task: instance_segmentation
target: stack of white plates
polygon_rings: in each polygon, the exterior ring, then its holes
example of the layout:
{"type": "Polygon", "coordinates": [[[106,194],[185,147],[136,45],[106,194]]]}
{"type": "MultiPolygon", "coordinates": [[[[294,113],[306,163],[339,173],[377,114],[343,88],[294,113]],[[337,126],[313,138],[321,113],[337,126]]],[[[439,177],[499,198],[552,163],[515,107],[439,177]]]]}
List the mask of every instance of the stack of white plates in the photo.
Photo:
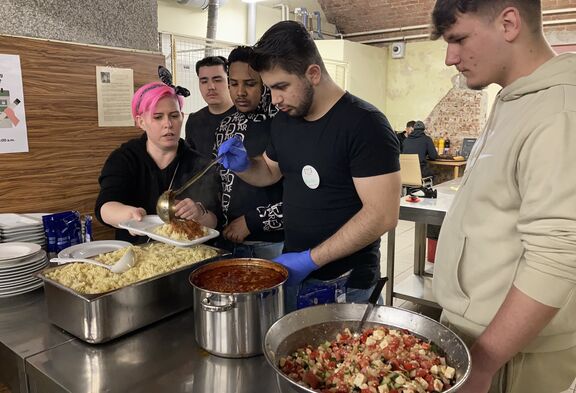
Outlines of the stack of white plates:
{"type": "Polygon", "coordinates": [[[12,213],[7,213],[5,214],[0,214],[0,243],[17,242],[28,242],[38,244],[43,247],[46,243],[41,216],[45,213],[16,214],[12,213]]]}
{"type": "Polygon", "coordinates": [[[43,284],[42,280],[35,277],[33,274],[45,268],[48,264],[48,260],[46,254],[38,244],[21,242],[0,243],[0,298],[14,296],[34,290],[42,286],[43,284]]]}

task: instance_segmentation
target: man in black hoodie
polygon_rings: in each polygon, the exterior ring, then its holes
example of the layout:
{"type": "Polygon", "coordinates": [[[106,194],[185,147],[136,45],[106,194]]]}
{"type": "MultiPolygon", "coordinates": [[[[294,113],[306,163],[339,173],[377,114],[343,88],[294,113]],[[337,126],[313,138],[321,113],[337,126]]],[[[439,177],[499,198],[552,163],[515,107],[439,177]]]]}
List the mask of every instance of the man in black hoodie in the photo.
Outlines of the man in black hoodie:
{"type": "Polygon", "coordinates": [[[425,134],[425,124],[421,121],[416,121],[413,130],[406,139],[403,144],[402,151],[403,154],[418,154],[420,163],[422,177],[428,177],[433,175],[427,163],[427,159],[433,160],[438,158],[438,153],[434,145],[432,138],[425,134]]]}

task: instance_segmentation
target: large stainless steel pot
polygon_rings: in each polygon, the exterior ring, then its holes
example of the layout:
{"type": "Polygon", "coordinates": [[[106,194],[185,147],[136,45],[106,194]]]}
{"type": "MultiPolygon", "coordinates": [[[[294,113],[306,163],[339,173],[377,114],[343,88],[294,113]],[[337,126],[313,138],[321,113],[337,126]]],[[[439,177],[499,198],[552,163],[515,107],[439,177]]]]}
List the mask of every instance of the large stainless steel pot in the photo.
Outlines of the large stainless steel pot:
{"type": "Polygon", "coordinates": [[[282,285],[288,276],[288,272],[282,265],[262,259],[239,258],[219,261],[206,265],[190,274],[189,280],[193,287],[194,293],[195,338],[199,345],[207,351],[219,356],[235,358],[246,357],[262,354],[263,339],[267,331],[272,324],[284,315],[284,294],[282,285]],[[272,269],[282,274],[284,280],[275,286],[252,292],[236,293],[229,293],[209,291],[198,286],[198,277],[209,270],[232,265],[245,265],[258,266],[272,269]]]}
{"type": "MultiPolygon", "coordinates": [[[[282,393],[293,392],[315,392],[304,387],[289,379],[278,367],[279,359],[290,354],[297,348],[309,344],[316,346],[328,340],[333,340],[338,332],[347,327],[354,331],[366,308],[364,304],[326,304],[302,309],[288,314],[273,324],[265,336],[264,347],[264,355],[277,374],[278,387],[282,393]]],[[[416,335],[433,342],[445,353],[448,364],[456,369],[456,384],[444,393],[455,393],[469,375],[471,366],[470,353],[462,340],[448,328],[425,316],[402,309],[384,306],[376,306],[367,321],[365,327],[372,326],[378,324],[407,329],[416,335]]]]}

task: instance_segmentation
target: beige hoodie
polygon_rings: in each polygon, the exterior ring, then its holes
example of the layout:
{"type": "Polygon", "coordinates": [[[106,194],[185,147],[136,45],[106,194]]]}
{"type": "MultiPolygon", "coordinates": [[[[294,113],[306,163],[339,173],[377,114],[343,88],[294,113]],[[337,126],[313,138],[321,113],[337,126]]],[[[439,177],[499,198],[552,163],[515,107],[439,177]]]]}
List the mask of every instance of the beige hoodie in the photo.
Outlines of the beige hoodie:
{"type": "Polygon", "coordinates": [[[460,188],[444,221],[439,240],[433,284],[434,294],[449,321],[473,337],[479,336],[496,314],[512,285],[539,302],[561,310],[524,351],[529,352],[553,351],[576,346],[576,54],[564,54],[549,60],[530,75],[517,80],[499,92],[486,128],[473,149],[460,188]]]}

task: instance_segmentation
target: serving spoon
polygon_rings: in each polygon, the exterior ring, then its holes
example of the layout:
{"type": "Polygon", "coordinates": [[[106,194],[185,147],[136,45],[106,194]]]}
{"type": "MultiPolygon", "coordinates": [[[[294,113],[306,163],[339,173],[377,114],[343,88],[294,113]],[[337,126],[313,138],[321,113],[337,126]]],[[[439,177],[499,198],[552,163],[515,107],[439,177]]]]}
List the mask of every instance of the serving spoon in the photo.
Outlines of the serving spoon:
{"type": "Polygon", "coordinates": [[[66,264],[71,263],[78,263],[78,262],[91,264],[105,268],[116,274],[122,273],[134,266],[135,260],[134,255],[132,249],[129,248],[124,254],[117,262],[112,265],[108,265],[97,261],[92,259],[80,258],[51,258],[50,262],[58,263],[58,265],[66,264]]]}
{"type": "Polygon", "coordinates": [[[358,338],[362,333],[362,329],[367,319],[372,312],[375,305],[378,300],[383,288],[385,284],[388,280],[388,277],[384,277],[378,279],[377,283],[373,291],[370,296],[367,306],[362,318],[357,326],[356,331],[353,335],[354,338],[358,338]]]}

